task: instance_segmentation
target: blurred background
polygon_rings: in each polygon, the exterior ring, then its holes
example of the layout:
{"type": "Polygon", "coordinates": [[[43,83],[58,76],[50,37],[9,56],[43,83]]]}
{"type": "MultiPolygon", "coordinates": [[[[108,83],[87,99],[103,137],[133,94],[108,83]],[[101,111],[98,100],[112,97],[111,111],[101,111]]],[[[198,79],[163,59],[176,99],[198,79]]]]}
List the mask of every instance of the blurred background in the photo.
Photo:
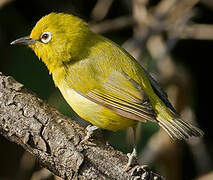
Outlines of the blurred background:
{"type": "MultiPolygon", "coordinates": [[[[11,41],[23,36],[29,35],[36,22],[43,16],[53,11],[69,13],[79,16],[89,23],[93,31],[104,35],[122,46],[140,62],[162,86],[168,94],[171,101],[183,119],[199,126],[206,133],[203,139],[192,138],[186,142],[171,140],[156,124],[150,123],[140,124],[137,133],[137,147],[140,163],[149,165],[152,170],[158,172],[169,180],[208,180],[213,179],[213,132],[211,124],[212,118],[211,108],[212,88],[211,81],[213,42],[213,0],[207,0],[86,0],[62,0],[58,1],[32,0],[0,0],[0,70],[3,74],[12,76],[43,99],[55,107],[65,115],[75,118],[82,125],[86,125],[71,109],[54,86],[52,79],[44,65],[29,48],[20,46],[10,46],[11,41]]],[[[0,136],[0,180],[22,180],[59,179],[46,170],[41,168],[34,158],[20,147],[0,136]]],[[[125,153],[132,151],[130,134],[128,129],[114,133],[104,131],[107,140],[115,147],[125,153]]]]}

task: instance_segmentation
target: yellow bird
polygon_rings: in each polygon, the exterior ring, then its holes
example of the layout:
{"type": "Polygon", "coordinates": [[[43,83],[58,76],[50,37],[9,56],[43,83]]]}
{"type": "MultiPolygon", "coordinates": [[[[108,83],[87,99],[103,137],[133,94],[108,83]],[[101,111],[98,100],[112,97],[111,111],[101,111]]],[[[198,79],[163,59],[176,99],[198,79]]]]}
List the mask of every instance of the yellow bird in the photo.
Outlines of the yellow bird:
{"type": "Polygon", "coordinates": [[[120,46],[106,38],[93,32],[89,29],[88,24],[81,19],[72,15],[61,13],[50,13],[39,20],[33,29],[30,35],[13,41],[11,44],[25,44],[32,48],[36,54],[47,66],[55,84],[60,90],[63,96],[76,113],[82,118],[100,128],[115,131],[129,127],[134,127],[139,122],[153,121],[159,124],[172,138],[185,139],[191,136],[202,136],[204,132],[179,118],[175,110],[169,101],[166,93],[162,90],[158,84],[132,56],[120,46]]]}

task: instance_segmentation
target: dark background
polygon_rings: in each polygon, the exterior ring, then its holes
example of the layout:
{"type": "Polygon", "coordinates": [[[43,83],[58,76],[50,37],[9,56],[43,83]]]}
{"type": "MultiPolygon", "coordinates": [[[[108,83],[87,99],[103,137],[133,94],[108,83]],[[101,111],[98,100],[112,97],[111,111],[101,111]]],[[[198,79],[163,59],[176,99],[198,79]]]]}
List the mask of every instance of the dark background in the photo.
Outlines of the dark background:
{"type": "MultiPolygon", "coordinates": [[[[29,48],[20,46],[11,46],[9,42],[23,36],[29,35],[31,30],[37,21],[43,16],[53,11],[71,13],[81,17],[87,21],[91,21],[90,14],[97,0],[69,0],[52,1],[34,0],[30,1],[20,0],[16,0],[0,5],[0,50],[1,54],[0,63],[0,70],[3,74],[12,76],[18,81],[24,84],[26,88],[30,89],[40,97],[48,102],[65,114],[72,117],[73,113],[61,96],[59,92],[54,86],[52,79],[44,65],[29,48]]],[[[191,86],[192,84],[191,101],[191,105],[194,110],[200,127],[205,132],[204,143],[211,158],[210,160],[212,163],[213,146],[212,142],[213,132],[211,123],[212,119],[212,77],[213,41],[209,40],[196,40],[188,39],[179,41],[171,52],[171,55],[177,64],[181,64],[192,77],[191,86]]],[[[0,180],[5,179],[23,179],[20,173],[21,169],[21,162],[24,153],[23,149],[5,139],[4,137],[0,136],[0,180]]],[[[185,143],[180,143],[183,147],[182,164],[182,179],[192,179],[200,175],[197,173],[193,164],[193,157],[191,157],[189,149],[185,143]]],[[[195,7],[196,13],[192,20],[197,23],[213,24],[213,9],[207,5],[199,2],[195,7]]],[[[104,19],[112,19],[122,15],[127,15],[132,13],[131,9],[131,1],[128,3],[130,6],[127,6],[126,1],[118,0],[114,0],[112,6],[104,19]]],[[[133,33],[132,26],[121,30],[103,34],[121,45],[125,41],[131,37],[133,33]]],[[[132,149],[126,144],[118,144],[126,140],[125,131],[110,134],[107,133],[113,145],[125,152],[128,152],[132,149]]],[[[144,125],[145,129],[142,136],[143,143],[140,142],[139,149],[143,149],[142,143],[145,146],[148,137],[158,129],[155,125],[152,130],[147,130],[153,125],[144,125]]],[[[34,171],[40,169],[39,165],[35,163],[25,179],[29,179],[34,171]]],[[[150,165],[159,172],[157,165],[157,161],[150,165]]],[[[149,6],[154,6],[160,1],[152,0],[149,6]]],[[[28,154],[26,157],[33,160],[28,154]]],[[[206,173],[213,167],[211,165],[206,173]]]]}

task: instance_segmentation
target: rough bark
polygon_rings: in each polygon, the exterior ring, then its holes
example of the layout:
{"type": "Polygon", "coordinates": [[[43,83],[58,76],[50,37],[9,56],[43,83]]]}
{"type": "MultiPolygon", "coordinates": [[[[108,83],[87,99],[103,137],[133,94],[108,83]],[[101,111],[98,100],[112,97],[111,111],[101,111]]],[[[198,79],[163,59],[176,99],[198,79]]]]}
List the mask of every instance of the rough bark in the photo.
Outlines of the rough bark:
{"type": "Polygon", "coordinates": [[[48,169],[53,173],[65,179],[164,179],[161,176],[150,171],[147,167],[137,166],[128,171],[124,170],[128,160],[127,156],[101,140],[100,136],[95,136],[92,140],[92,144],[88,142],[80,143],[81,140],[85,137],[86,133],[85,129],[81,127],[73,120],[61,114],[54,108],[47,104],[33,93],[28,90],[22,85],[9,76],[5,76],[0,72],[0,133],[9,140],[14,142],[22,146],[26,150],[36,157],[42,166],[48,169]]]}

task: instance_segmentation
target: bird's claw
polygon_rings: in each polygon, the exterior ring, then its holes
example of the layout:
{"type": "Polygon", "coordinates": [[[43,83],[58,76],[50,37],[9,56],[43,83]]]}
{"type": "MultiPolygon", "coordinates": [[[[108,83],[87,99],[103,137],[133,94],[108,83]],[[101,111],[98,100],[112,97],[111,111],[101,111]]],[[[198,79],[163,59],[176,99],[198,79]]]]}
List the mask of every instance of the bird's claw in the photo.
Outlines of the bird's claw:
{"type": "Polygon", "coordinates": [[[86,136],[84,138],[80,143],[80,144],[84,143],[84,142],[89,140],[90,139],[94,132],[94,131],[98,129],[98,127],[93,125],[88,125],[86,128],[87,132],[86,136]]]}
{"type": "Polygon", "coordinates": [[[127,171],[129,170],[135,160],[137,160],[137,155],[136,148],[133,148],[133,149],[132,153],[128,153],[127,155],[129,159],[128,158],[128,162],[124,170],[127,171]]]}

